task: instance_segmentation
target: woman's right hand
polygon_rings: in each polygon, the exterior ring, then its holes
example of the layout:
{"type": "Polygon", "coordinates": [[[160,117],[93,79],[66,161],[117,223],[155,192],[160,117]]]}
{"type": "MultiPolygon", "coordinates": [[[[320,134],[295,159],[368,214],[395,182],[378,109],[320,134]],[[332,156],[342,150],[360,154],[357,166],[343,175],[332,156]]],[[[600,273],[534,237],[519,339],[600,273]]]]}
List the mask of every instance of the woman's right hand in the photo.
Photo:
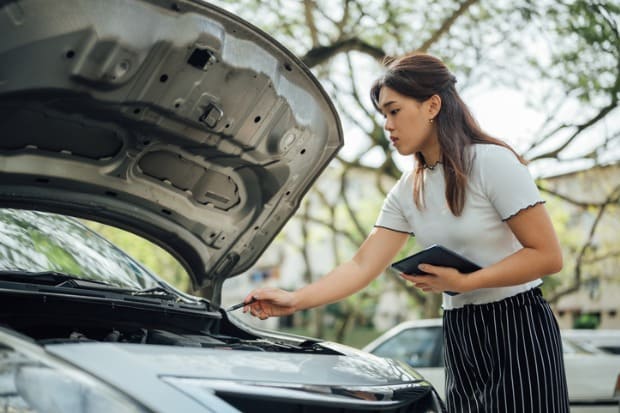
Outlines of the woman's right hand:
{"type": "Polygon", "coordinates": [[[276,288],[261,288],[252,291],[245,297],[244,302],[254,301],[244,307],[242,312],[247,313],[249,310],[250,314],[263,320],[273,316],[280,316],[289,315],[293,313],[297,310],[296,305],[296,298],[295,293],[276,288]]]}

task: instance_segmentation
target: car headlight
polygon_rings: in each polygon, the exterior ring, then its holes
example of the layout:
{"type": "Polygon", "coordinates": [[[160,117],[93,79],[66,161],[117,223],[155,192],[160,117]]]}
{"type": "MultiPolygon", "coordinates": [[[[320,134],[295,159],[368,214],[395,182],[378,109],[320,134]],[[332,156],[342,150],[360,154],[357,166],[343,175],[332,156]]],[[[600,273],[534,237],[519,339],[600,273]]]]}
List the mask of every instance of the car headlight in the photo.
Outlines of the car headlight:
{"type": "Polygon", "coordinates": [[[320,413],[327,409],[347,413],[363,411],[400,412],[439,413],[446,412],[442,402],[429,384],[425,382],[420,383],[412,382],[395,385],[362,386],[348,385],[341,386],[327,385],[308,385],[278,382],[253,382],[167,376],[161,378],[169,384],[199,400],[204,395],[210,396],[214,393],[226,402],[242,411],[302,411],[310,413],[320,413]]]}
{"type": "Polygon", "coordinates": [[[119,391],[93,377],[51,357],[40,347],[33,343],[26,342],[6,333],[7,330],[0,328],[0,336],[3,342],[0,346],[0,410],[18,413],[30,413],[34,412],[57,413],[73,412],[78,413],[106,413],[111,411],[125,413],[145,413],[149,411],[119,391]]]}
{"type": "Polygon", "coordinates": [[[29,406],[40,412],[60,412],[106,413],[111,411],[118,412],[140,412],[141,410],[127,404],[125,400],[99,383],[84,377],[73,377],[65,372],[43,366],[37,366],[21,365],[15,371],[15,387],[17,392],[29,406]]]}

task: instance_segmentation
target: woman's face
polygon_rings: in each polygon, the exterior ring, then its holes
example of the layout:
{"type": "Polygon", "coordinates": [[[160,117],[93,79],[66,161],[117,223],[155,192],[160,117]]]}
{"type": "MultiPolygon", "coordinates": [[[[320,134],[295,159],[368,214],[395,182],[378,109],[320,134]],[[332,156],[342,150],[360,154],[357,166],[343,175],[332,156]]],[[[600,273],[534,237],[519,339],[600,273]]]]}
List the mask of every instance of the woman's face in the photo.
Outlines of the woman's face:
{"type": "Polygon", "coordinates": [[[388,87],[383,86],[380,91],[379,98],[379,107],[385,119],[384,129],[389,133],[389,138],[392,144],[401,155],[410,155],[421,151],[429,161],[439,155],[439,145],[435,125],[429,121],[437,114],[432,107],[432,99],[420,102],[410,97],[403,95],[388,87]]]}

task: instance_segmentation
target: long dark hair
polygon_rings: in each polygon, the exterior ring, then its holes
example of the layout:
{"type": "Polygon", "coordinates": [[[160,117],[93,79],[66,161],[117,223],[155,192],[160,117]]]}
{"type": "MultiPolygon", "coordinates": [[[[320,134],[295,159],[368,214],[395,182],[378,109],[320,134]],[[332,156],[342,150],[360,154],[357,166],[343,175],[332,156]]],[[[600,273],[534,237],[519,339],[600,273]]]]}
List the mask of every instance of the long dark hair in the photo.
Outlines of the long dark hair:
{"type": "MultiPolygon", "coordinates": [[[[433,120],[437,128],[446,185],[446,198],[451,211],[456,216],[461,215],[464,207],[467,181],[473,160],[470,153],[471,145],[477,143],[499,145],[510,149],[521,162],[526,163],[508,144],[483,132],[466,105],[459,96],[455,88],[456,78],[441,60],[428,54],[415,53],[403,56],[386,62],[387,69],[384,75],[375,81],[371,88],[370,93],[373,104],[379,112],[379,95],[382,87],[387,87],[401,94],[422,102],[437,94],[441,99],[441,108],[437,116],[433,120]]],[[[423,208],[423,175],[426,164],[422,153],[418,152],[414,154],[417,162],[414,174],[414,200],[418,208],[423,208]]]]}

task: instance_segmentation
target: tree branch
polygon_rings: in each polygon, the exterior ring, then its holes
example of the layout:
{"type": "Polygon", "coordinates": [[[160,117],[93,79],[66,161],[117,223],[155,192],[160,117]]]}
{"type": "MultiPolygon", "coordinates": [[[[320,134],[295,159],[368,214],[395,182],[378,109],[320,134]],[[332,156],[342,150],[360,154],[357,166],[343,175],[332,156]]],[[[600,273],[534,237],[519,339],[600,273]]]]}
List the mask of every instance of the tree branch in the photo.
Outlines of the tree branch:
{"type": "Polygon", "coordinates": [[[314,47],[307,52],[301,59],[309,68],[312,68],[326,62],[337,54],[349,52],[354,50],[368,55],[381,62],[385,58],[386,54],[381,48],[372,45],[356,37],[346,39],[339,40],[328,46],[320,46],[314,47]]]}
{"type": "Polygon", "coordinates": [[[574,269],[574,279],[572,284],[564,289],[561,290],[549,298],[549,302],[555,302],[564,296],[578,291],[581,285],[582,271],[582,266],[586,258],[585,256],[591,247],[598,226],[601,221],[607,207],[618,202],[620,199],[620,186],[618,186],[609,196],[603,205],[599,209],[598,213],[590,229],[588,237],[586,241],[582,246],[577,256],[574,269]]]}
{"type": "MultiPolygon", "coordinates": [[[[305,270],[303,276],[304,279],[307,284],[311,283],[313,280],[311,262],[308,251],[308,248],[300,248],[300,252],[302,255],[305,266],[305,270]]],[[[302,245],[307,247],[308,243],[309,232],[308,227],[308,221],[302,218],[301,226],[302,240],[302,245]]],[[[308,206],[307,201],[304,206],[304,210],[307,210],[308,206]]]]}
{"type": "Polygon", "coordinates": [[[617,95],[612,95],[612,99],[610,103],[599,111],[599,113],[584,123],[577,125],[560,125],[550,136],[555,134],[564,128],[571,127],[575,127],[576,129],[565,141],[565,142],[554,149],[538,155],[530,159],[530,161],[546,158],[558,158],[561,152],[568,147],[580,133],[597,123],[618,106],[618,99],[617,95]]]}
{"type": "MultiPolygon", "coordinates": [[[[377,112],[371,113],[362,102],[362,100],[359,95],[357,89],[357,80],[355,74],[355,70],[354,70],[350,55],[347,52],[346,58],[350,76],[351,89],[352,95],[358,106],[361,110],[365,113],[366,117],[372,120],[374,125],[378,126],[374,116],[372,115],[377,112]]],[[[369,101],[370,99],[367,97],[369,101]]]]}
{"type": "Polygon", "coordinates": [[[365,230],[359,221],[356,216],[357,214],[353,210],[350,202],[348,198],[346,189],[347,187],[347,174],[349,170],[348,168],[345,168],[341,176],[341,193],[344,203],[346,209],[360,237],[360,239],[364,239],[367,235],[365,230]]]}
{"type": "MultiPolygon", "coordinates": [[[[563,129],[569,127],[576,127],[575,131],[566,139],[564,143],[551,150],[534,157],[532,160],[544,158],[557,158],[564,149],[573,142],[576,137],[585,130],[594,125],[601,120],[611,112],[618,107],[620,84],[620,45],[615,48],[615,81],[612,87],[607,90],[609,94],[610,100],[609,104],[601,108],[597,114],[582,124],[574,125],[561,125],[546,136],[551,136],[563,129]]],[[[608,9],[597,3],[594,7],[598,13],[605,21],[614,35],[615,41],[611,43],[619,44],[620,34],[614,19],[607,15],[608,9]]]]}
{"type": "Polygon", "coordinates": [[[582,262],[585,264],[591,264],[599,262],[607,259],[611,259],[620,257],[620,250],[615,250],[617,251],[609,251],[603,254],[596,255],[583,260],[582,262]]]}
{"type": "Polygon", "coordinates": [[[418,49],[418,51],[425,52],[444,35],[447,33],[459,17],[465,13],[472,5],[478,2],[478,0],[467,0],[460,4],[459,8],[452,13],[449,17],[445,19],[439,29],[433,32],[430,38],[425,41],[418,49]]]}
{"type": "Polygon", "coordinates": [[[427,296],[420,292],[420,290],[416,288],[410,283],[405,280],[401,277],[394,271],[389,271],[389,270],[385,272],[398,284],[399,288],[401,288],[414,298],[422,306],[424,306],[427,300],[427,296]]]}
{"type": "Polygon", "coordinates": [[[541,192],[547,193],[562,200],[567,202],[575,206],[583,208],[589,208],[593,207],[600,208],[605,206],[609,203],[608,201],[598,202],[592,202],[580,201],[566,195],[545,187],[539,184],[538,187],[541,192]]]}
{"type": "Polygon", "coordinates": [[[316,224],[324,227],[337,234],[342,236],[350,241],[353,245],[357,245],[357,240],[352,237],[350,233],[338,229],[331,226],[331,223],[326,222],[323,220],[313,217],[309,215],[305,211],[302,213],[297,213],[295,216],[298,218],[310,223],[316,224]]]}
{"type": "Polygon", "coordinates": [[[315,22],[314,17],[314,9],[316,5],[313,0],[303,0],[306,24],[309,30],[312,43],[312,46],[315,47],[319,44],[318,33],[315,22]]]}

